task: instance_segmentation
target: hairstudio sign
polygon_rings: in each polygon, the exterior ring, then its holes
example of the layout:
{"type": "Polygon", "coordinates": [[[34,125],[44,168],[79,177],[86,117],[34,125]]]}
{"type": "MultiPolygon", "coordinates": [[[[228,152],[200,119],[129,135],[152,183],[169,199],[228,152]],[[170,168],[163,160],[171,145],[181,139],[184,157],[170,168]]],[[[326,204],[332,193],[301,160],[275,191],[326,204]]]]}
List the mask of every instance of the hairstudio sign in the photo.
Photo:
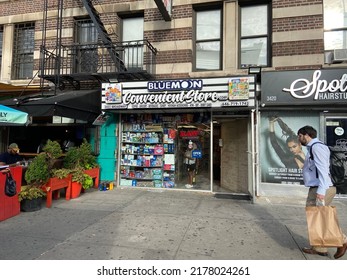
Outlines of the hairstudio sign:
{"type": "Polygon", "coordinates": [[[343,98],[346,99],[346,95],[347,85],[346,86],[347,78],[347,74],[343,74],[340,80],[335,79],[329,82],[326,80],[320,78],[322,74],[321,70],[316,70],[313,74],[312,81],[305,79],[298,79],[292,82],[289,88],[283,88],[283,92],[288,92],[295,98],[301,99],[304,98],[308,98],[312,95],[314,100],[327,99],[339,99],[343,98]]]}
{"type": "Polygon", "coordinates": [[[331,70],[299,71],[291,71],[265,74],[263,87],[262,90],[262,104],[267,105],[281,105],[296,104],[300,105],[307,104],[326,104],[339,101],[347,101],[347,73],[342,70],[331,69],[331,70]],[[293,79],[288,84],[288,80],[295,75],[297,78],[293,79]]]}

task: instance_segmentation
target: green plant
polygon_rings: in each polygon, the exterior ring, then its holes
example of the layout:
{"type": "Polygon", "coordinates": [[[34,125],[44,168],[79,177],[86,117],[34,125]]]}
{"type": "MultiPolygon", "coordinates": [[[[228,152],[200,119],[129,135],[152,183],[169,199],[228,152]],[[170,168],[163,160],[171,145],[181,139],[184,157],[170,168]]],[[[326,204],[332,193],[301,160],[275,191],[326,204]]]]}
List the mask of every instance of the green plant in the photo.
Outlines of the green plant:
{"type": "Polygon", "coordinates": [[[55,177],[56,177],[60,179],[67,177],[70,173],[71,175],[71,169],[63,168],[59,169],[54,169],[52,173],[54,178],[55,177]]]}
{"type": "Polygon", "coordinates": [[[84,169],[83,168],[79,166],[72,170],[71,169],[72,179],[73,182],[77,182],[81,184],[83,189],[88,189],[92,187],[94,183],[92,177],[84,173],[84,169]]]}
{"type": "Polygon", "coordinates": [[[71,170],[72,177],[72,181],[80,183],[84,189],[88,189],[93,186],[93,179],[83,171],[99,166],[97,164],[96,156],[93,153],[91,145],[87,141],[85,138],[82,143],[79,147],[73,147],[69,149],[65,156],[63,166],[67,169],[71,170]]]}
{"type": "Polygon", "coordinates": [[[28,185],[28,186],[19,192],[19,200],[27,199],[31,200],[31,199],[45,196],[45,192],[42,190],[42,186],[47,183],[49,179],[53,174],[53,168],[54,164],[58,157],[62,156],[62,151],[60,146],[58,142],[49,140],[43,149],[44,151],[36,156],[28,167],[25,173],[25,179],[28,185]]]}
{"type": "Polygon", "coordinates": [[[28,167],[25,173],[25,179],[28,184],[33,187],[40,187],[47,182],[50,177],[49,164],[48,160],[45,153],[41,153],[35,157],[31,163],[28,167]]]}
{"type": "Polygon", "coordinates": [[[66,155],[64,159],[64,167],[67,168],[73,169],[77,167],[81,167],[84,169],[90,169],[98,166],[96,157],[93,153],[91,145],[89,144],[85,138],[84,137],[82,144],[78,147],[74,147],[70,148],[66,155]]]}
{"type": "Polygon", "coordinates": [[[57,159],[62,156],[63,152],[60,145],[57,141],[54,141],[48,140],[45,146],[43,147],[43,151],[46,152],[48,158],[53,159],[57,159]]]}
{"type": "Polygon", "coordinates": [[[21,190],[18,195],[18,200],[21,201],[24,199],[32,200],[38,198],[47,196],[46,195],[46,194],[41,188],[33,186],[27,185],[28,186],[23,186],[22,185],[21,190]]]}

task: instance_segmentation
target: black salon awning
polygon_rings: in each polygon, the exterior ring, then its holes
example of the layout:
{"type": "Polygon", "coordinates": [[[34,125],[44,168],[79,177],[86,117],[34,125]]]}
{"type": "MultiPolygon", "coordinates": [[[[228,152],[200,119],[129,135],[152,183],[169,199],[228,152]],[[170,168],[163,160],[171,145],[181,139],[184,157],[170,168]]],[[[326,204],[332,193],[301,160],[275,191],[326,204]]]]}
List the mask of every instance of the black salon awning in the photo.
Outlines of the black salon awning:
{"type": "Polygon", "coordinates": [[[101,95],[100,90],[96,89],[91,90],[77,90],[58,93],[54,95],[44,94],[0,101],[1,104],[26,112],[31,116],[35,117],[56,116],[66,117],[91,122],[101,113],[101,95]]]}

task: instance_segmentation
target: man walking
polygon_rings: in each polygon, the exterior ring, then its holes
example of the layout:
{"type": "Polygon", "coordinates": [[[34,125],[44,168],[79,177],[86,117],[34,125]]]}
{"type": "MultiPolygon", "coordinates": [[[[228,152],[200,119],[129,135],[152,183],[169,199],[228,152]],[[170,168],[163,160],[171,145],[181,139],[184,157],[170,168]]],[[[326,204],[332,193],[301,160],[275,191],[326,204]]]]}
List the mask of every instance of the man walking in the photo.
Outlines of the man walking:
{"type": "MultiPolygon", "coordinates": [[[[330,150],[325,144],[316,144],[313,149],[312,145],[317,142],[321,142],[317,138],[317,132],[312,126],[304,126],[298,130],[298,138],[302,145],[306,146],[309,152],[307,152],[303,169],[303,177],[305,186],[309,188],[308,194],[306,202],[306,206],[315,206],[330,205],[336,193],[336,187],[333,186],[330,176],[329,166],[330,158],[330,150]],[[313,158],[314,159],[309,158],[312,151],[313,158]]],[[[328,256],[327,249],[326,247],[310,247],[308,248],[303,248],[303,252],[309,254],[317,254],[321,256],[328,256]]],[[[347,247],[347,238],[344,233],[344,243],[342,247],[338,247],[334,257],[336,259],[340,258],[346,253],[347,247]]]]}

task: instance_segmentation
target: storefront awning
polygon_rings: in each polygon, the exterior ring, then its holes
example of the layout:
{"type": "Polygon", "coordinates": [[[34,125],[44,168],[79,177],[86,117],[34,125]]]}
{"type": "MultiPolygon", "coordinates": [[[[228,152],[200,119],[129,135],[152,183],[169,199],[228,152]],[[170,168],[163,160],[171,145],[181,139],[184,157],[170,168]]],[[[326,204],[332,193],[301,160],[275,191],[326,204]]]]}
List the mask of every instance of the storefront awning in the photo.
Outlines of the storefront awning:
{"type": "Polygon", "coordinates": [[[45,89],[38,85],[16,85],[4,83],[0,83],[0,99],[5,99],[10,97],[19,96],[23,96],[41,92],[45,89]]]}
{"type": "Polygon", "coordinates": [[[5,100],[0,102],[2,104],[26,112],[31,116],[35,117],[58,116],[82,120],[92,122],[101,113],[101,101],[100,90],[95,89],[93,90],[79,90],[62,92],[55,95],[42,94],[34,96],[29,96],[22,98],[5,100]]]}
{"type": "Polygon", "coordinates": [[[28,114],[24,112],[15,109],[2,105],[0,105],[0,126],[5,126],[20,125],[24,125],[28,123],[28,114]]]}

